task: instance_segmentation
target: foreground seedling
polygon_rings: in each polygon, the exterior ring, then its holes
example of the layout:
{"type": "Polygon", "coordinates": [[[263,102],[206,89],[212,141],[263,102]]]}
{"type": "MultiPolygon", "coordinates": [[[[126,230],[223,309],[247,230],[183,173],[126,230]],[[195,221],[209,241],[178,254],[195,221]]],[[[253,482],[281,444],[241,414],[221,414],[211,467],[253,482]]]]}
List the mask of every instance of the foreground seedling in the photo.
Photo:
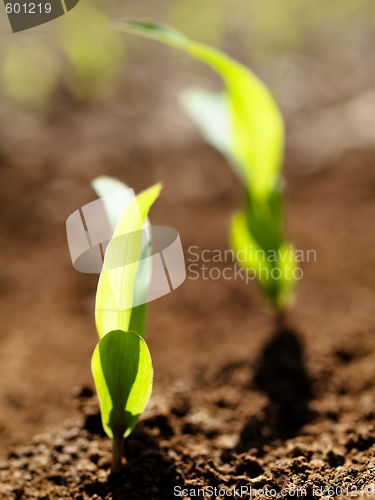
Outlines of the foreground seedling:
{"type": "MultiPolygon", "coordinates": [[[[95,314],[97,330],[100,340],[94,352],[92,360],[92,370],[99,399],[103,427],[106,433],[113,440],[113,460],[112,471],[117,473],[121,469],[123,440],[130,434],[147,403],[151,394],[153,373],[151,359],[147,346],[143,338],[144,334],[146,306],[138,309],[132,307],[133,296],[149,282],[147,274],[137,273],[142,252],[142,234],[148,211],[160,193],[161,185],[156,185],[140,194],[126,209],[117,223],[115,215],[117,208],[107,204],[106,209],[109,219],[116,228],[106,251],[97,289],[95,314]],[[131,330],[132,325],[140,325],[141,333],[131,330]]],[[[94,183],[96,191],[103,194],[106,189],[113,186],[107,178],[102,178],[94,183]]]]}
{"type": "Polygon", "coordinates": [[[92,370],[99,399],[103,427],[106,433],[113,441],[113,461],[112,469],[115,473],[120,470],[122,461],[123,439],[129,435],[148,402],[151,393],[153,373],[150,355],[145,341],[135,332],[129,331],[118,330],[107,333],[96,347],[92,360],[92,370]]]}
{"type": "Polygon", "coordinates": [[[245,209],[233,217],[231,225],[230,238],[232,248],[236,256],[241,255],[240,263],[247,271],[255,274],[269,302],[275,309],[279,318],[283,317],[283,312],[293,301],[295,258],[294,249],[285,239],[283,217],[283,181],[281,175],[284,147],[284,126],[281,114],[272,96],[265,86],[251,71],[222,52],[216,49],[192,40],[172,28],[149,21],[125,21],[112,23],[117,29],[151,38],[183,50],[191,56],[206,63],[220,75],[225,85],[225,91],[220,94],[194,89],[184,94],[183,103],[188,112],[200,128],[206,140],[226,156],[234,170],[240,178],[245,190],[245,209]]]}

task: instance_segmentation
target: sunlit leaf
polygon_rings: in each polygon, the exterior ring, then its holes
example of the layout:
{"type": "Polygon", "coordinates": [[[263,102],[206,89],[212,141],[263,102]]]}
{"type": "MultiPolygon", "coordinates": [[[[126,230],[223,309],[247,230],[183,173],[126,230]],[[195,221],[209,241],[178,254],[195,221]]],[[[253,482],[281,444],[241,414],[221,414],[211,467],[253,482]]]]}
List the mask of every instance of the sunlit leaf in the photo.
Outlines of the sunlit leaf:
{"type": "Polygon", "coordinates": [[[126,331],[130,330],[130,325],[134,292],[133,288],[139,260],[141,256],[143,227],[149,210],[160,193],[161,185],[157,184],[138,195],[136,199],[126,209],[116,227],[114,235],[106,250],[103,268],[99,280],[96,298],[96,326],[100,338],[110,331],[120,329],[126,331]]]}
{"type": "Polygon", "coordinates": [[[281,309],[290,305],[293,301],[293,292],[295,281],[293,274],[295,268],[294,251],[293,247],[285,243],[275,248],[270,247],[266,249],[260,246],[249,230],[245,211],[235,215],[232,220],[230,235],[230,240],[232,248],[240,263],[251,276],[256,276],[269,300],[276,308],[281,309]]]}
{"type": "Polygon", "coordinates": [[[259,199],[263,201],[269,191],[277,185],[283,158],[284,136],[284,127],[282,118],[274,99],[261,81],[247,68],[219,50],[200,43],[195,42],[173,28],[150,21],[145,22],[128,21],[124,20],[113,23],[116,28],[121,30],[151,38],[183,50],[193,57],[204,62],[218,72],[225,84],[225,94],[229,107],[231,120],[230,125],[232,130],[230,138],[231,142],[229,149],[234,159],[237,163],[242,173],[248,190],[259,199]]]}
{"type": "MultiPolygon", "coordinates": [[[[142,241],[142,245],[140,259],[134,279],[133,292],[133,304],[139,304],[132,307],[129,326],[130,330],[135,331],[144,338],[146,333],[147,305],[147,296],[151,280],[152,272],[152,260],[147,257],[151,257],[151,231],[149,231],[142,241]]],[[[128,203],[126,197],[113,199],[109,195],[129,189],[127,185],[118,179],[106,176],[99,176],[93,180],[91,184],[98,195],[103,198],[105,209],[113,231],[115,231],[117,225],[128,203]]],[[[148,217],[145,218],[145,227],[150,227],[150,222],[148,217]]]]}
{"type": "Polygon", "coordinates": [[[108,436],[114,438],[117,442],[121,442],[123,436],[128,436],[136,423],[139,416],[145,408],[151,394],[153,373],[151,359],[146,343],[136,332],[115,330],[107,333],[98,344],[92,358],[92,371],[100,403],[101,415],[103,427],[108,436]]]}
{"type": "Polygon", "coordinates": [[[232,131],[230,114],[230,110],[226,96],[220,93],[212,92],[203,89],[195,88],[181,93],[180,99],[183,106],[188,114],[197,124],[205,140],[227,157],[231,159],[231,148],[232,142],[231,135],[232,131]]]}
{"type": "MultiPolygon", "coordinates": [[[[279,309],[289,303],[294,280],[287,277],[284,269],[277,269],[277,259],[269,261],[268,254],[289,247],[285,240],[283,222],[283,204],[281,170],[284,150],[284,126],[282,116],[271,94],[265,86],[250,70],[221,51],[190,39],[173,28],[150,21],[142,22],[122,20],[113,24],[121,30],[154,39],[180,49],[195,58],[204,62],[220,75],[225,85],[224,93],[215,93],[197,89],[190,90],[182,95],[182,102],[189,115],[198,125],[205,139],[227,157],[230,164],[239,176],[244,186],[246,194],[246,210],[233,218],[231,230],[231,244],[236,253],[245,251],[246,257],[241,263],[247,270],[254,269],[254,265],[262,265],[266,267],[263,274],[255,273],[269,301],[279,309]],[[250,246],[258,250],[261,256],[255,262],[248,250],[250,246]]],[[[293,250],[290,259],[293,261],[293,250]]]]}
{"type": "Polygon", "coordinates": [[[103,198],[103,201],[107,216],[111,226],[112,231],[114,232],[119,221],[132,198],[131,196],[124,193],[124,196],[120,197],[112,197],[109,195],[131,189],[125,183],[115,178],[107,176],[100,176],[92,180],[91,185],[99,197],[103,198]]]}

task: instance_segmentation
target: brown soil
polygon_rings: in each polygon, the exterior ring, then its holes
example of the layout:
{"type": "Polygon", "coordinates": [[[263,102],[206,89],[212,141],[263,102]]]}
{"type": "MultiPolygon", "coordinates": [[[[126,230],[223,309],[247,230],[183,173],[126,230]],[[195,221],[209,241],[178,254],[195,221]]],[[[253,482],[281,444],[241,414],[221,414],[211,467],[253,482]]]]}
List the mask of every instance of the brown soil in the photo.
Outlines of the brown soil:
{"type": "MultiPolygon", "coordinates": [[[[372,229],[375,218],[375,156],[373,151],[355,151],[316,172],[304,175],[300,165],[289,162],[286,168],[288,184],[288,233],[298,249],[316,249],[318,262],[303,263],[304,277],[299,283],[297,303],[289,319],[290,329],[275,335],[272,317],[265,309],[258,288],[241,280],[187,280],[177,291],[150,305],[148,339],[155,370],[154,394],[149,409],[126,445],[127,464],[121,477],[107,477],[110,441],[98,434],[98,415],[45,434],[23,449],[12,451],[15,444],[28,443],[34,434],[79,415],[70,398],[74,387],[92,385],[89,363],[96,341],[92,309],[97,277],[77,274],[71,266],[65,235],[65,220],[74,210],[95,198],[88,183],[96,174],[118,175],[138,191],[161,179],[165,190],[150,214],[154,224],[174,226],[180,233],[186,257],[191,244],[203,249],[228,249],[227,232],[231,214],[242,205],[241,186],[220,156],[196,140],[184,147],[154,149],[147,154],[143,148],[116,145],[116,154],[105,156],[99,139],[86,158],[83,132],[68,120],[60,128],[52,122],[57,135],[42,139],[54,145],[49,156],[33,164],[36,152],[1,156],[1,224],[0,315],[2,322],[0,338],[0,436],[3,456],[10,452],[10,458],[1,465],[1,491],[4,498],[112,498],[170,498],[175,484],[273,487],[278,491],[304,485],[313,497],[312,486],[361,486],[372,481],[375,446],[374,416],[375,412],[375,234],[372,229]]],[[[223,269],[228,263],[207,264],[223,269]]],[[[89,120],[85,110],[82,120],[89,120]]]]}
{"type": "Polygon", "coordinates": [[[76,400],[84,416],[77,422],[67,422],[65,426],[35,437],[31,444],[15,449],[0,467],[2,498],[24,500],[31,498],[53,499],[57,498],[92,499],[168,499],[186,489],[186,498],[203,497],[202,487],[207,489],[206,497],[227,498],[225,491],[237,489],[237,497],[250,498],[250,487],[266,498],[313,498],[339,496],[365,497],[375,477],[375,440],[373,392],[367,381],[367,367],[373,342],[371,332],[352,339],[351,344],[332,353],[330,374],[324,373],[317,379],[311,379],[305,369],[301,342],[297,333],[289,328],[275,334],[266,345],[261,358],[255,364],[245,361],[224,366],[212,379],[203,376],[190,387],[176,387],[162,397],[155,397],[135,430],[125,443],[126,464],[120,474],[110,475],[109,468],[111,463],[110,442],[103,434],[96,399],[89,388],[82,389],[76,400]]]}

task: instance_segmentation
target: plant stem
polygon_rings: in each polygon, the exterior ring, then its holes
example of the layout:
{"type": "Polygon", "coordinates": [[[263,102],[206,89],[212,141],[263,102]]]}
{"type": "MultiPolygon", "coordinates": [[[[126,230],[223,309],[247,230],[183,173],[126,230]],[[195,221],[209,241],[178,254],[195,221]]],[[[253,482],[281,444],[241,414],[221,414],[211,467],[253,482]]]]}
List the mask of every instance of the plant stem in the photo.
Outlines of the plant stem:
{"type": "Polygon", "coordinates": [[[118,473],[121,469],[122,464],[123,444],[123,436],[119,439],[113,438],[112,445],[112,450],[113,458],[112,467],[111,469],[113,473],[118,473]]]}

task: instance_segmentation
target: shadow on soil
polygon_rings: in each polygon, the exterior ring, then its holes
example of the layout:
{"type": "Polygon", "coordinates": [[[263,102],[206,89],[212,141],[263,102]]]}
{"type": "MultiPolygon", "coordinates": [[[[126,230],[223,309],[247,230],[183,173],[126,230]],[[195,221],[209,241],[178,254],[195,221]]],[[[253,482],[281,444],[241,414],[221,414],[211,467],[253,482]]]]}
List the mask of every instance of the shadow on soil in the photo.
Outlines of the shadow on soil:
{"type": "Polygon", "coordinates": [[[261,414],[253,417],[242,429],[237,447],[237,451],[243,452],[254,447],[259,448],[277,439],[285,440],[297,434],[299,429],[313,418],[313,413],[309,407],[309,403],[313,398],[312,383],[304,366],[303,349],[300,340],[294,331],[290,329],[285,329],[276,332],[264,349],[262,354],[256,366],[252,385],[258,390],[266,394],[269,400],[268,404],[261,414]]]}

